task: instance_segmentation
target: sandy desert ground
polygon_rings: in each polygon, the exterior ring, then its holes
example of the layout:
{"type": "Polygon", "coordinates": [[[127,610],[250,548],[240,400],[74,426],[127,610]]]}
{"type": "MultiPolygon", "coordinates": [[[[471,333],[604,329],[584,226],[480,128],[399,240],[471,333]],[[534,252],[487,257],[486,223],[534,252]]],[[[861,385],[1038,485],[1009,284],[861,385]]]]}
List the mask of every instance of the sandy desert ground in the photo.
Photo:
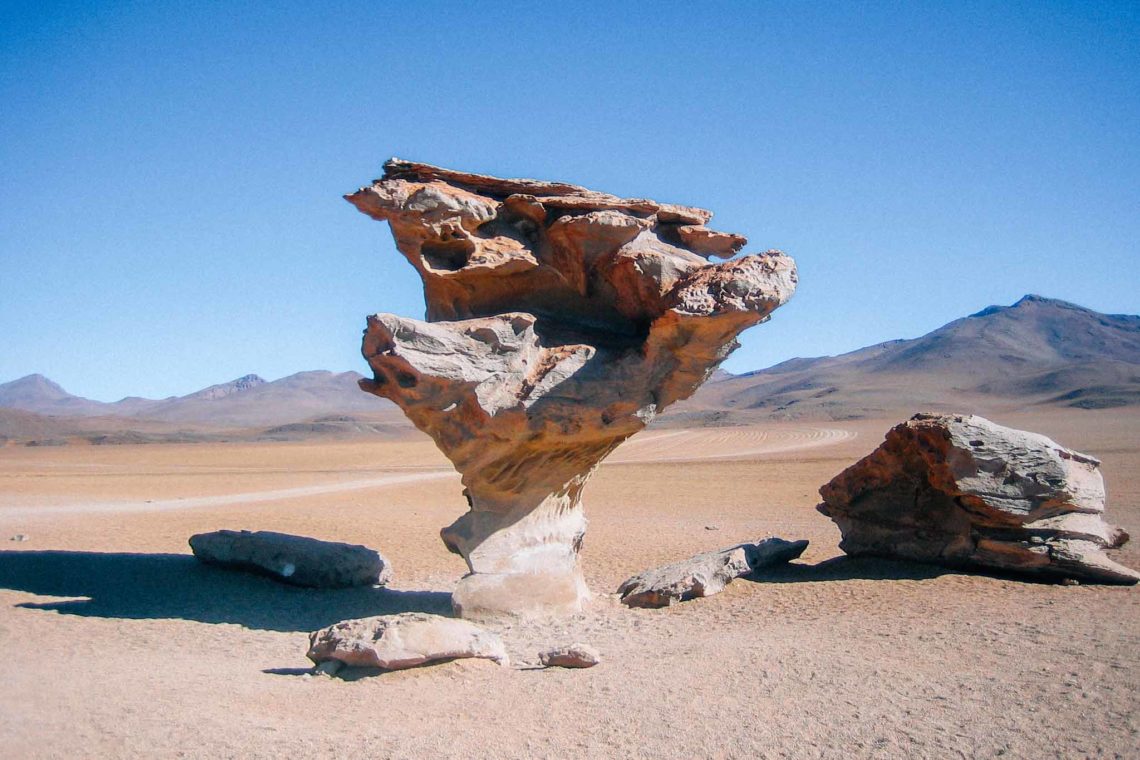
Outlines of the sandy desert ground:
{"type": "MultiPolygon", "coordinates": [[[[463,661],[393,673],[354,673],[343,679],[307,675],[307,632],[342,619],[404,610],[449,611],[449,591],[466,567],[442,547],[436,532],[465,510],[456,476],[429,441],[0,448],[0,640],[6,653],[0,695],[0,757],[68,757],[1140,757],[1140,588],[1044,585],[885,561],[839,559],[838,530],[815,510],[817,487],[878,444],[892,420],[643,432],[601,467],[586,493],[585,572],[597,598],[585,613],[564,621],[498,624],[514,661],[508,669],[483,661],[463,661]],[[381,550],[396,566],[392,588],[318,592],[202,566],[188,554],[189,535],[222,528],[268,529],[364,544],[381,550]],[[813,542],[801,561],[756,580],[738,580],[720,595],[662,610],[625,610],[610,592],[626,577],[647,567],[768,534],[813,542]],[[591,643],[605,660],[588,672],[536,668],[539,647],[573,641],[591,643]]],[[[1072,410],[995,418],[997,422],[1039,431],[1102,459],[1109,492],[1108,519],[1140,537],[1140,412],[1072,410]]],[[[1121,550],[1118,560],[1140,568],[1140,543],[1121,550]]]]}

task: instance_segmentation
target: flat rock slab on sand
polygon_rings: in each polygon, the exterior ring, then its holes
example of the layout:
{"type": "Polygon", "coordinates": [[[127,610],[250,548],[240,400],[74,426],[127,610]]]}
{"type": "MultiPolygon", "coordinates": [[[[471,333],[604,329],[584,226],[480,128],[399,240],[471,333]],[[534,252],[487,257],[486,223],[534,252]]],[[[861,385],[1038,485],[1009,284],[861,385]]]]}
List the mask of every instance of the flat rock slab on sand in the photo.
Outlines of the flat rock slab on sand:
{"type": "Polygon", "coordinates": [[[505,647],[497,635],[467,621],[423,613],[404,613],[343,621],[310,634],[310,647],[307,655],[319,668],[324,662],[337,661],[351,667],[370,667],[392,670],[408,668],[434,662],[464,658],[485,658],[507,666],[509,660],[505,647]]]}
{"type": "Polygon", "coordinates": [[[716,551],[699,554],[686,560],[646,571],[628,579],[618,589],[622,602],[631,607],[664,607],[682,601],[713,595],[722,591],[727,584],[737,578],[763,568],[784,564],[802,555],[809,542],[805,540],[789,541],[773,537],[764,539],[754,544],[747,543],[716,551]]]}
{"type": "Polygon", "coordinates": [[[204,563],[261,574],[292,585],[320,588],[337,588],[386,584],[391,578],[391,565],[379,552],[360,545],[353,545],[266,531],[257,532],[223,530],[191,536],[189,543],[195,556],[204,563]]]}

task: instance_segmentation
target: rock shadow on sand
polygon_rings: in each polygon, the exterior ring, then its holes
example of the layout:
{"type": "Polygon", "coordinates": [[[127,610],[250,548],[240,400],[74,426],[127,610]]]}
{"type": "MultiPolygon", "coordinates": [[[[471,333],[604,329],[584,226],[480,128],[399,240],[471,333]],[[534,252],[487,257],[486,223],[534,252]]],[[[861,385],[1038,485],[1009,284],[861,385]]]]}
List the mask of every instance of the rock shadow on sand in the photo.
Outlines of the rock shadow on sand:
{"type": "Polygon", "coordinates": [[[54,611],[61,614],[122,619],[179,619],[216,624],[238,624],[247,628],[287,632],[310,632],[345,619],[406,612],[422,612],[452,616],[451,593],[435,591],[402,591],[379,587],[321,590],[286,586],[259,576],[206,566],[186,554],[104,553],[65,551],[0,551],[0,588],[68,599],[61,601],[20,603],[16,607],[54,611]]]}
{"type": "Polygon", "coordinates": [[[838,556],[815,564],[791,563],[755,571],[741,577],[745,580],[766,583],[787,583],[862,580],[928,580],[959,571],[944,567],[886,558],[838,556]]]}
{"type": "Polygon", "coordinates": [[[742,579],[760,583],[783,583],[870,580],[880,581],[893,580],[930,580],[948,575],[969,576],[1027,584],[1054,585],[1063,581],[1060,577],[1041,575],[1028,575],[998,568],[971,566],[944,566],[899,559],[868,556],[840,556],[814,564],[792,563],[761,570],[742,576],[742,579]]]}

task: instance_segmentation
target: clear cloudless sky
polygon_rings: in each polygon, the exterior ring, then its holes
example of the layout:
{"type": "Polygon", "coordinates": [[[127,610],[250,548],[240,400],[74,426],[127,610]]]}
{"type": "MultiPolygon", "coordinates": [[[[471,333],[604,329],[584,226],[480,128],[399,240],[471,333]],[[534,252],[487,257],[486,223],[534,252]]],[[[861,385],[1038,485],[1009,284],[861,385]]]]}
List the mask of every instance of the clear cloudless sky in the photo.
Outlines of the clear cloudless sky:
{"type": "Polygon", "coordinates": [[[717,212],[711,226],[749,236],[749,251],[782,248],[799,261],[801,290],[769,323],[750,330],[726,368],[740,373],[796,356],[835,354],[893,338],[915,336],[991,304],[1008,304],[1030,291],[1113,313],[1140,312],[1140,2],[583,3],[399,2],[0,2],[0,382],[39,371],[77,394],[103,400],[183,394],[254,371],[270,380],[304,369],[367,370],[358,349],[365,314],[382,310],[422,318],[422,290],[412,269],[395,251],[387,227],[356,212],[340,197],[375,178],[390,155],[467,170],[568,181],[621,195],[698,205],[717,212]]]}

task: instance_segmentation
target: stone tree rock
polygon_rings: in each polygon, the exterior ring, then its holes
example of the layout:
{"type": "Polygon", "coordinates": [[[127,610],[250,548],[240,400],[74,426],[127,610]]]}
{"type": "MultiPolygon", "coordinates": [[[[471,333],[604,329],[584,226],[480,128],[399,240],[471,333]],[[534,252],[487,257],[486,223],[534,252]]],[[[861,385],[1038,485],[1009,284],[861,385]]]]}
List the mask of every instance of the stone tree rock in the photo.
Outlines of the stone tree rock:
{"type": "Polygon", "coordinates": [[[397,403],[416,426],[431,436],[462,475],[470,511],[441,533],[447,547],[465,558],[472,572],[460,582],[453,599],[461,615],[577,610],[586,594],[577,561],[586,523],[580,504],[581,490],[600,460],[672,402],[689,397],[735,347],[738,333],[761,321],[791,296],[797,283],[794,261],[776,250],[711,264],[709,256],[732,256],[745,239],[706,229],[709,211],[639,199],[625,199],[568,184],[476,175],[391,159],[381,180],[345,197],[363,213],[390,224],[397,247],[423,279],[428,322],[381,314],[369,317],[362,350],[375,375],[361,387],[397,403]]]}
{"type": "Polygon", "coordinates": [[[221,531],[193,535],[189,540],[193,555],[204,563],[261,574],[291,585],[320,588],[335,588],[386,584],[392,576],[391,565],[380,553],[367,547],[267,531],[221,531]]]}
{"type": "Polygon", "coordinates": [[[645,571],[626,580],[617,590],[623,603],[631,607],[656,608],[670,606],[675,603],[714,595],[721,592],[732,580],[764,568],[785,564],[801,556],[809,544],[808,540],[788,541],[771,536],[753,544],[742,544],[721,550],[703,553],[682,561],[645,571]]]}
{"type": "Polygon", "coordinates": [[[1103,522],[1104,488],[1097,459],[1070,450],[1041,435],[1000,426],[978,416],[920,414],[890,430],[882,446],[819,489],[824,501],[817,509],[835,521],[843,536],[840,546],[847,554],[895,557],[958,567],[973,566],[1103,583],[1137,583],[1139,574],[1108,559],[1102,550],[1124,545],[1128,534],[1103,522]]]}

